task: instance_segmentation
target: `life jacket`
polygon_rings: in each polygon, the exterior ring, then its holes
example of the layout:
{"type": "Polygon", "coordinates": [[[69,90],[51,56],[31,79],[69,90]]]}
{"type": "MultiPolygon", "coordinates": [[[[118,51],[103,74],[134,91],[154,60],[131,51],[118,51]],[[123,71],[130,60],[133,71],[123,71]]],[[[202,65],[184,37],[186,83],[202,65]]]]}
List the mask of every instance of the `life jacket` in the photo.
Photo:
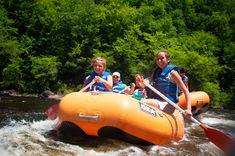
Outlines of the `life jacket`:
{"type": "MultiPolygon", "coordinates": [[[[182,76],[181,78],[186,87],[187,89],[188,87],[188,77],[186,76],[182,76]]],[[[181,95],[183,92],[180,88],[179,90],[179,94],[177,95],[181,95]]]]}
{"type": "Polygon", "coordinates": [[[121,81],[120,80],[117,84],[113,84],[112,91],[116,93],[118,93],[125,94],[124,89],[128,86],[125,84],[121,81]],[[123,92],[120,92],[121,91],[123,92]]]}
{"type": "Polygon", "coordinates": [[[188,78],[187,76],[183,76],[182,79],[182,80],[186,86],[187,88],[188,78]]]}
{"type": "MultiPolygon", "coordinates": [[[[95,91],[105,92],[110,91],[110,90],[106,88],[106,87],[103,83],[99,82],[95,82],[91,87],[86,90],[88,91],[92,91],[97,90],[95,91]]],[[[84,85],[85,86],[89,84],[95,77],[95,76],[99,76],[96,72],[92,71],[90,75],[86,78],[84,85]]],[[[102,79],[107,80],[109,74],[110,75],[112,74],[109,72],[105,72],[101,75],[103,76],[100,76],[102,79]]]]}
{"type": "MultiPolygon", "coordinates": [[[[173,65],[169,65],[161,71],[159,72],[160,71],[155,72],[154,76],[154,80],[153,85],[157,90],[167,97],[167,98],[176,103],[179,101],[178,96],[179,89],[176,83],[171,82],[170,77],[170,73],[172,70],[176,70],[178,73],[179,71],[178,67],[177,67],[173,65]]],[[[154,98],[159,100],[164,101],[159,95],[156,95],[154,98]]]]}

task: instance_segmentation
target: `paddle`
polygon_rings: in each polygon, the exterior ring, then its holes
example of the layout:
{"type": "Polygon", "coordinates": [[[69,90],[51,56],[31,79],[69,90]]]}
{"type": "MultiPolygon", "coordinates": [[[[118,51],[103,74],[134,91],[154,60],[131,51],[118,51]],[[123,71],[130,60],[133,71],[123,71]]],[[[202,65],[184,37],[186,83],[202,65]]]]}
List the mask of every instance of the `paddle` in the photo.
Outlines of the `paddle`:
{"type": "Polygon", "coordinates": [[[116,94],[119,94],[123,93],[123,92],[127,89],[125,88],[123,89],[116,94]]]}
{"type": "MultiPolygon", "coordinates": [[[[198,124],[204,131],[209,140],[213,143],[223,151],[228,154],[235,154],[230,152],[234,152],[232,148],[234,148],[235,146],[235,140],[230,137],[229,135],[222,132],[217,129],[210,127],[207,126],[203,124],[197,120],[192,116],[191,115],[191,120],[198,124]]],[[[180,112],[185,113],[185,111],[176,104],[169,99],[164,95],[144,80],[143,79],[143,83],[154,92],[164,99],[165,100],[174,107],[180,111],[180,112]]]]}
{"type": "Polygon", "coordinates": [[[79,92],[83,92],[93,85],[95,83],[94,78],[89,84],[82,88],[79,92]]]}
{"type": "Polygon", "coordinates": [[[120,94],[124,92],[127,88],[127,87],[131,87],[129,86],[125,86],[125,88],[116,93],[120,94]]]}
{"type": "Polygon", "coordinates": [[[59,106],[56,102],[56,104],[53,104],[47,111],[47,115],[48,119],[53,120],[55,120],[57,116],[57,111],[59,106]]]}
{"type": "MultiPolygon", "coordinates": [[[[47,113],[48,119],[53,120],[57,118],[57,113],[59,105],[60,104],[53,104],[47,111],[47,113]]],[[[78,92],[83,92],[93,85],[95,82],[94,80],[92,81],[87,85],[78,92]]]]}

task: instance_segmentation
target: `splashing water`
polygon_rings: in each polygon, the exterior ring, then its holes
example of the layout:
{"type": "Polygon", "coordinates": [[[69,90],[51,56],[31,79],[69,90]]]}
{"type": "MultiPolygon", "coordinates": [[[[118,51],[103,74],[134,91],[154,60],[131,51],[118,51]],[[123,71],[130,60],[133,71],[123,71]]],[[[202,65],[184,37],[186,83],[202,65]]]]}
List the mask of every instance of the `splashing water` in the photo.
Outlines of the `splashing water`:
{"type": "Polygon", "coordinates": [[[26,122],[25,120],[17,121],[12,120],[9,124],[0,129],[0,139],[1,137],[0,146],[1,156],[20,156],[24,155],[28,156],[35,155],[82,155],[93,156],[108,155],[106,156],[113,155],[121,155],[127,153],[131,156],[132,155],[148,155],[144,151],[137,147],[132,146],[122,149],[115,151],[101,152],[90,149],[86,150],[77,145],[73,145],[53,140],[47,137],[46,132],[53,130],[56,121],[45,120],[43,121],[26,122]]]}
{"type": "Polygon", "coordinates": [[[16,121],[12,120],[8,125],[1,128],[0,131],[0,150],[2,156],[14,156],[49,155],[69,155],[74,156],[78,155],[97,156],[119,156],[125,155],[132,156],[141,155],[139,156],[170,155],[191,155],[192,150],[194,149],[195,154],[208,155],[221,155],[221,153],[214,145],[206,143],[201,143],[201,139],[197,137],[192,137],[194,130],[198,131],[197,127],[192,128],[186,127],[186,134],[182,140],[178,142],[175,142],[170,145],[161,146],[155,145],[147,146],[145,147],[132,145],[130,144],[115,140],[97,140],[98,144],[102,144],[104,145],[93,146],[95,145],[81,147],[83,146],[70,144],[68,143],[55,140],[52,137],[48,136],[48,132],[54,129],[56,121],[45,120],[29,122],[25,121],[26,120],[16,121]],[[191,142],[192,138],[195,141],[191,142]]]}

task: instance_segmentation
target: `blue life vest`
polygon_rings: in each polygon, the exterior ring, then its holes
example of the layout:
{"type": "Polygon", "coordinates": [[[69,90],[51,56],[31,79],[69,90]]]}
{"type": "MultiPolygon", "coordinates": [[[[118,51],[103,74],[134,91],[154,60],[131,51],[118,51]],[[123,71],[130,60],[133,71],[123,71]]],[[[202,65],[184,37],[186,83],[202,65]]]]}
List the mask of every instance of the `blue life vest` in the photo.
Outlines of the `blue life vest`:
{"type": "Polygon", "coordinates": [[[119,81],[118,84],[113,84],[112,91],[116,93],[120,93],[118,92],[122,91],[121,94],[122,94],[126,93],[124,91],[124,89],[128,86],[121,81],[119,81]]]}
{"type": "Polygon", "coordinates": [[[186,83],[188,79],[188,77],[187,76],[183,76],[182,79],[182,80],[186,86],[186,83]]]}
{"type": "MultiPolygon", "coordinates": [[[[103,92],[107,91],[111,91],[109,90],[108,90],[104,84],[100,82],[96,82],[91,86],[93,87],[88,88],[87,92],[88,91],[93,91],[95,90],[103,92]]],[[[87,77],[85,81],[84,86],[88,85],[95,77],[95,76],[99,76],[96,72],[92,71],[94,72],[90,72],[92,73],[87,77]]],[[[101,75],[103,76],[100,76],[102,79],[107,80],[109,74],[110,75],[112,74],[109,72],[105,72],[101,75]]]]}
{"type": "MultiPolygon", "coordinates": [[[[179,89],[177,85],[177,84],[174,83],[170,81],[170,72],[173,70],[177,70],[175,71],[179,72],[178,67],[177,67],[173,65],[169,65],[160,72],[156,72],[154,76],[154,81],[155,79],[153,86],[164,95],[169,99],[174,102],[177,103],[179,101],[178,96],[179,89]]],[[[160,100],[164,100],[158,95],[156,95],[155,98],[160,100]]]]}

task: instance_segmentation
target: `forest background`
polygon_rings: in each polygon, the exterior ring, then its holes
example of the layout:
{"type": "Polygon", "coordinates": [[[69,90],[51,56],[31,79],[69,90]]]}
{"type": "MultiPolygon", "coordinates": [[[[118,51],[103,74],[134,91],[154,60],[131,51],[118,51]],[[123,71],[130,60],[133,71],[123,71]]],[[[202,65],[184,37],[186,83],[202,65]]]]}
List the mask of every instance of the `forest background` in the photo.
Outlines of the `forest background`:
{"type": "Polygon", "coordinates": [[[19,93],[24,95],[35,93],[39,93],[45,90],[50,90],[57,93],[66,93],[79,90],[85,77],[91,72],[92,68],[89,63],[94,56],[101,56],[107,59],[107,70],[112,72],[117,71],[121,73],[123,81],[128,84],[134,81],[134,74],[141,73],[148,75],[155,65],[154,60],[154,55],[158,50],[163,49],[169,50],[172,56],[172,63],[180,67],[184,67],[188,70],[189,84],[190,91],[196,91],[201,90],[207,92],[212,100],[211,104],[234,108],[235,92],[235,83],[234,79],[235,67],[235,0],[229,0],[111,0],[1,0],[0,3],[0,77],[0,90],[14,89],[19,93]]]}

